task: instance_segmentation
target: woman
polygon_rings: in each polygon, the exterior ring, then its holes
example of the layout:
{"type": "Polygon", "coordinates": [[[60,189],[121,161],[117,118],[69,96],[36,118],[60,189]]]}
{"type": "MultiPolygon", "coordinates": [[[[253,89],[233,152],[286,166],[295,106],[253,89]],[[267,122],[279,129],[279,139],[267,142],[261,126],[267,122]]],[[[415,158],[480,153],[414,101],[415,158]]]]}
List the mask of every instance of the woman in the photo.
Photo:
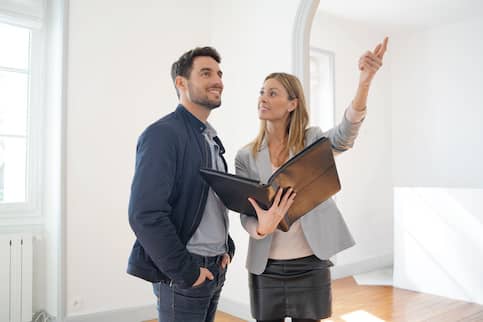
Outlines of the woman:
{"type": "MultiPolygon", "coordinates": [[[[291,317],[293,322],[316,321],[331,316],[331,283],[329,267],[333,265],[328,259],[337,253],[354,245],[354,241],[332,198],[321,204],[292,224],[288,233],[276,229],[278,224],[296,197],[294,192],[289,190],[284,196],[280,190],[271,209],[262,210],[254,199],[248,199],[257,212],[258,219],[241,214],[242,225],[250,235],[247,265],[249,275],[251,306],[252,314],[257,321],[282,321],[286,317],[291,317]]],[[[236,157],[236,173],[240,175],[266,182],[272,173],[292,156],[322,136],[330,138],[335,155],[352,147],[366,113],[366,101],[372,79],[382,64],[382,59],[387,47],[388,37],[371,52],[367,51],[359,60],[360,78],[355,98],[345,112],[344,118],[339,125],[324,133],[317,127],[308,128],[308,114],[302,87],[299,80],[295,76],[283,73],[274,73],[267,76],[260,93],[258,111],[261,124],[259,134],[253,142],[239,151],[236,157]]]]}

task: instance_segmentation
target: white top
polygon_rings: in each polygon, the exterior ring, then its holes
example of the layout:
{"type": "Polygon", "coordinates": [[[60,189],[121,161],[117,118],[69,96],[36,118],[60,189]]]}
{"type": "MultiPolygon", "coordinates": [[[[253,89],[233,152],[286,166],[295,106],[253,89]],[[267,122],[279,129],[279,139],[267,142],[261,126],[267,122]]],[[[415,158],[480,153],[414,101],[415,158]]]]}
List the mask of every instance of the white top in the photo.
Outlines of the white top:
{"type": "Polygon", "coordinates": [[[308,243],[303,231],[300,220],[296,220],[290,227],[289,231],[285,232],[278,229],[273,233],[272,241],[269,254],[269,259],[291,259],[304,257],[309,256],[314,254],[308,243]]]}
{"type": "MultiPolygon", "coordinates": [[[[308,243],[303,231],[300,221],[300,219],[294,221],[287,232],[284,232],[278,229],[273,232],[272,241],[269,254],[269,259],[291,259],[309,256],[314,254],[308,243]]],[[[272,165],[272,173],[276,171],[279,168],[272,165]]]]}

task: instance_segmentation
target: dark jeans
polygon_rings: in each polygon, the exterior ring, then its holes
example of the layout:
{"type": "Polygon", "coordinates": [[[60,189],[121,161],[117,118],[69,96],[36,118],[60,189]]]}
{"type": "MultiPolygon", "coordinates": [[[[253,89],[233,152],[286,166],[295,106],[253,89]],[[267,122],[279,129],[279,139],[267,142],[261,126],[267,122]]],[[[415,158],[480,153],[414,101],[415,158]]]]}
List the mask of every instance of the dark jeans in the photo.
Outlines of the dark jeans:
{"type": "Polygon", "coordinates": [[[153,284],[153,289],[157,299],[159,322],[213,322],[221,291],[224,284],[226,271],[222,269],[220,265],[222,256],[206,257],[194,255],[195,259],[201,267],[205,267],[211,271],[214,276],[213,280],[207,280],[199,286],[186,289],[179,288],[175,282],[167,281],[153,284]]]}

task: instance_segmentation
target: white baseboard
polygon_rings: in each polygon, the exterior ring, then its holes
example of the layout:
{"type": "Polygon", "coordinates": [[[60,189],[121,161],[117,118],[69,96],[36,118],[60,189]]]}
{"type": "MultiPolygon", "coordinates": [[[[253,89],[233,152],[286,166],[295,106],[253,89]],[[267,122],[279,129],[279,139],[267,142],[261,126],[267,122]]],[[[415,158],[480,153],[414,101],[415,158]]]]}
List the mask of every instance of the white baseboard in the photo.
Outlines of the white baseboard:
{"type": "Polygon", "coordinates": [[[67,322],[114,322],[112,321],[121,322],[139,322],[148,320],[157,319],[157,312],[156,305],[150,305],[146,306],[126,309],[122,309],[109,311],[100,312],[89,314],[68,317],[64,320],[67,322]]]}
{"type": "MultiPolygon", "coordinates": [[[[157,311],[155,305],[141,307],[115,310],[68,317],[64,322],[110,322],[114,321],[119,322],[140,322],[157,318],[157,311]]],[[[331,269],[332,279],[337,279],[367,272],[390,266],[393,264],[393,254],[389,254],[380,256],[349,264],[343,265],[336,265],[331,269]]],[[[249,304],[228,299],[222,296],[219,302],[218,309],[226,313],[247,321],[254,321],[251,316],[249,304]]]]}
{"type": "MultiPolygon", "coordinates": [[[[121,322],[138,322],[155,319],[157,318],[157,312],[155,304],[148,306],[126,309],[114,310],[68,317],[64,322],[114,322],[112,321],[121,322]]],[[[222,297],[219,302],[218,309],[229,314],[248,321],[255,321],[251,318],[249,305],[244,303],[233,301],[222,297]]]]}
{"type": "Polygon", "coordinates": [[[336,264],[331,270],[332,279],[337,279],[345,277],[368,272],[393,265],[393,253],[366,259],[361,261],[343,265],[336,264]]]}

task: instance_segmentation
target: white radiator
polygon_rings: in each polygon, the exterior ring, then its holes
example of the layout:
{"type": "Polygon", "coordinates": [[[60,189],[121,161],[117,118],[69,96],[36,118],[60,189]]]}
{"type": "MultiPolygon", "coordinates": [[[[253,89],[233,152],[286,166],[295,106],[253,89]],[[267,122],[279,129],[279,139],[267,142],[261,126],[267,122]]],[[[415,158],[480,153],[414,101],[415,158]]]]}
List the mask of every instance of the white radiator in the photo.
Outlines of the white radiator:
{"type": "Polygon", "coordinates": [[[28,322],[32,320],[32,252],[32,234],[0,234],[0,322],[28,322]]]}

